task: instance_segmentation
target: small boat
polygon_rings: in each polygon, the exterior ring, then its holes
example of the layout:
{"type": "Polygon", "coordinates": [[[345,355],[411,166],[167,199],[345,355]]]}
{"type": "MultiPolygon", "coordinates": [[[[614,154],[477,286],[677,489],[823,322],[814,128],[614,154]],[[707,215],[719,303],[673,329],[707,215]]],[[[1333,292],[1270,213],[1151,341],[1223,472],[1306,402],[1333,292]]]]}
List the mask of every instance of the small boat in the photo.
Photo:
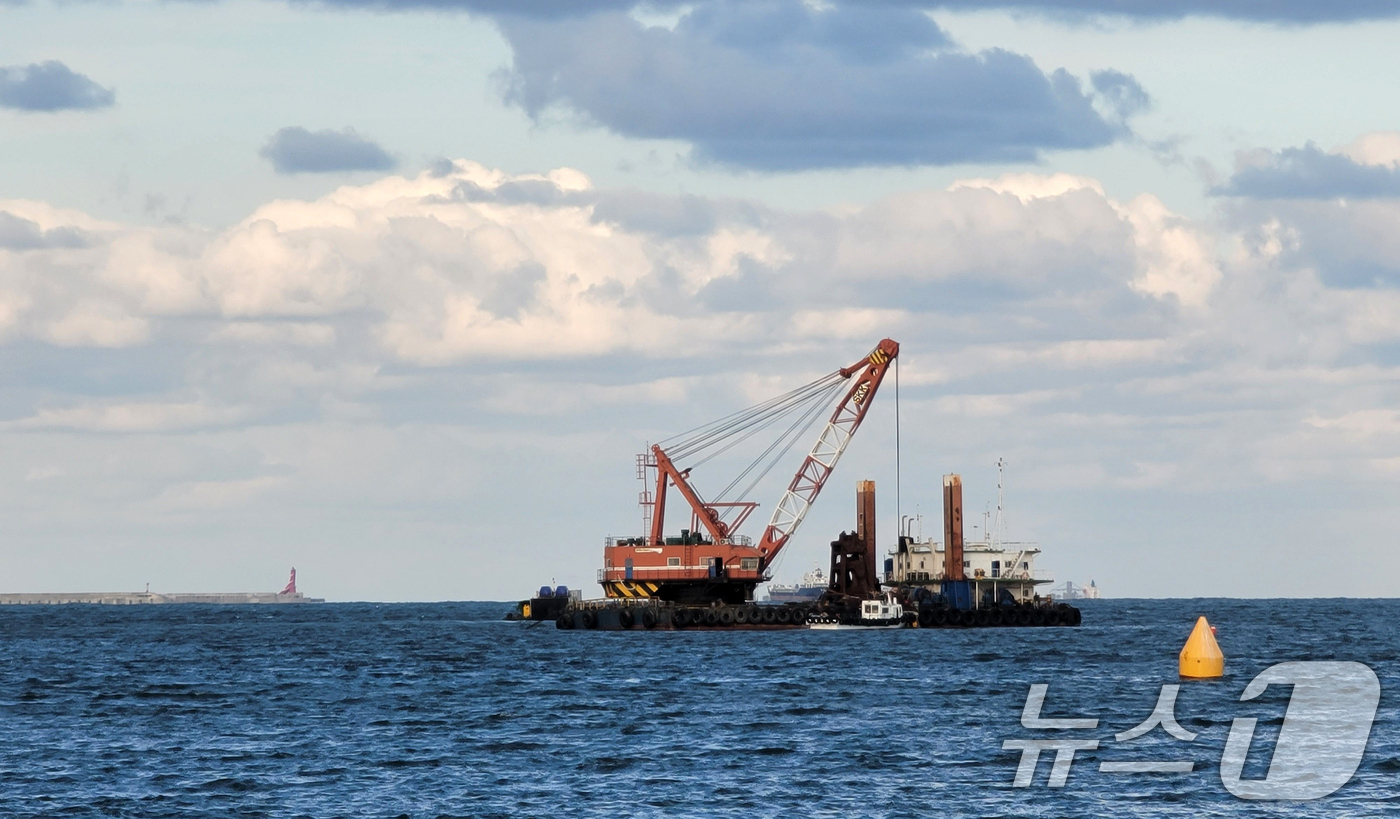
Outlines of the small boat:
{"type": "Polygon", "coordinates": [[[883,599],[866,600],[862,601],[860,619],[856,622],[843,622],[820,617],[810,622],[809,629],[830,630],[881,629],[902,628],[904,611],[902,605],[895,599],[893,594],[887,592],[883,599]]]}

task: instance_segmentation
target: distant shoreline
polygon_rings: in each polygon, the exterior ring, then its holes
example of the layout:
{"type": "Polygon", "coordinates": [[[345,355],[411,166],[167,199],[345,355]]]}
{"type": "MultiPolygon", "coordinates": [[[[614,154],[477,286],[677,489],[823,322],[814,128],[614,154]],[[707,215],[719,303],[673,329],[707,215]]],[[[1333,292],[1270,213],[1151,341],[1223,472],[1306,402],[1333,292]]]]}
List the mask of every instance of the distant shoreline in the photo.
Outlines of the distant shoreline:
{"type": "Polygon", "coordinates": [[[181,604],[250,605],[324,603],[323,599],[309,598],[300,593],[178,593],[166,594],[146,592],[77,592],[73,593],[20,593],[0,594],[0,606],[33,605],[107,605],[111,606],[181,604]]]}

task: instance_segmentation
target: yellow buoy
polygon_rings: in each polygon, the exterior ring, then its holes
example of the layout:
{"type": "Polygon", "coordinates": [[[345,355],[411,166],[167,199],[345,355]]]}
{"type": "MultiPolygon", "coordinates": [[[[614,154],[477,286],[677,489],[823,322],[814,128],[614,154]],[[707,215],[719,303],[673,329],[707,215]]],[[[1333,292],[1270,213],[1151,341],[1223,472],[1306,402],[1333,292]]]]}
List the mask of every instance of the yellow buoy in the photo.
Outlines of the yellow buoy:
{"type": "Polygon", "coordinates": [[[1185,645],[1179,655],[1179,675],[1185,678],[1214,678],[1223,676],[1224,666],[1224,656],[1205,617],[1201,616],[1197,621],[1185,645]]]}

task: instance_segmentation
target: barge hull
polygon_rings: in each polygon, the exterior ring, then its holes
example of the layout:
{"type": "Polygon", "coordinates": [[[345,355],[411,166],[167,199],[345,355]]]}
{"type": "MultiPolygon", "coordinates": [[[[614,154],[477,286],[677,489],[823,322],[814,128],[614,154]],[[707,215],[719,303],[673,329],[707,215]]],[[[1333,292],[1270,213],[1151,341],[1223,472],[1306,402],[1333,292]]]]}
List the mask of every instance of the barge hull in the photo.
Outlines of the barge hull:
{"type": "MultiPolygon", "coordinates": [[[[694,607],[678,606],[663,602],[633,602],[599,601],[570,605],[555,620],[556,628],[562,630],[633,631],[788,631],[817,626],[861,626],[861,622],[814,605],[795,604],[694,607]]],[[[906,613],[903,623],[904,628],[936,629],[955,628],[1076,627],[1081,623],[1080,610],[1064,604],[1050,606],[999,607],[992,609],[970,610],[924,608],[906,613]]]]}

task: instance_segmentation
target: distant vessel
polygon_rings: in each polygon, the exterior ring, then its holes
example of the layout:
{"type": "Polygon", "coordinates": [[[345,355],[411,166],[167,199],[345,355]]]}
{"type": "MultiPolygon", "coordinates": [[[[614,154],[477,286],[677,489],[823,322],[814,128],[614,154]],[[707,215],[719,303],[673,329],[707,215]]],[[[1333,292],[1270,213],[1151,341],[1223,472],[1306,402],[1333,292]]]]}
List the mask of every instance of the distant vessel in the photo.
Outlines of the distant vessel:
{"type": "Polygon", "coordinates": [[[1095,581],[1091,580],[1088,586],[1077,586],[1071,581],[1067,580],[1063,585],[1052,588],[1051,593],[1056,600],[1095,600],[1100,599],[1100,591],[1097,587],[1095,581]]]}
{"type": "Polygon", "coordinates": [[[323,599],[305,597],[296,587],[296,570],[292,567],[289,581],[281,592],[249,593],[151,593],[148,586],[145,592],[97,592],[0,594],[0,605],[47,605],[70,604],[124,605],[174,604],[186,603],[231,605],[240,604],[283,604],[324,603],[323,599]]]}
{"type": "Polygon", "coordinates": [[[799,582],[793,585],[773,585],[768,588],[767,602],[775,603],[792,603],[811,602],[816,600],[827,590],[829,583],[824,571],[819,566],[804,574],[799,582]]]}

